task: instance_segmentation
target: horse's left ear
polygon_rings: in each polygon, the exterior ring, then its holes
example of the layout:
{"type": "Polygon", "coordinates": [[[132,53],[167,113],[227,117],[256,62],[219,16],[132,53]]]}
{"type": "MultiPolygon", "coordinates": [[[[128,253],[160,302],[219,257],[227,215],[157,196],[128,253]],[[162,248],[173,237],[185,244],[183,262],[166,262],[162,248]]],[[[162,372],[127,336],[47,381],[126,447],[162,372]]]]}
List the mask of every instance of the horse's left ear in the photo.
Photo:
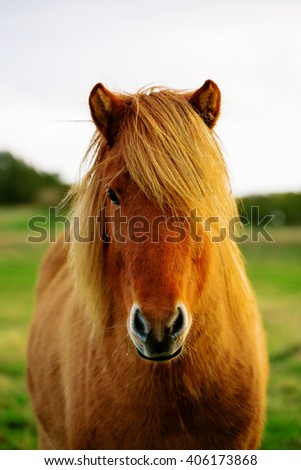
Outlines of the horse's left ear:
{"type": "Polygon", "coordinates": [[[100,132],[105,138],[110,146],[112,146],[117,135],[120,123],[125,107],[125,103],[116,95],[115,95],[105,88],[103,84],[100,83],[95,85],[90,94],[89,100],[89,104],[92,118],[96,126],[100,132]]]}
{"type": "Polygon", "coordinates": [[[217,85],[211,80],[207,80],[201,88],[196,91],[190,96],[189,101],[193,107],[196,112],[201,116],[205,123],[210,129],[213,128],[218,118],[220,110],[221,94],[219,89],[217,85]]]}

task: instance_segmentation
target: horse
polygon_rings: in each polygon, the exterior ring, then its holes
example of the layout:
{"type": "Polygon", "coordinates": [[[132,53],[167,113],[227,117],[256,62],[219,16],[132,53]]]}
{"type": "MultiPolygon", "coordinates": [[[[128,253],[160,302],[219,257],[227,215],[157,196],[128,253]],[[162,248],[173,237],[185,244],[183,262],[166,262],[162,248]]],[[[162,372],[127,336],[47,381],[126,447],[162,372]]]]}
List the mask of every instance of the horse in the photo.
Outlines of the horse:
{"type": "Polygon", "coordinates": [[[220,112],[221,92],[213,80],[208,80],[196,91],[149,87],[132,94],[112,92],[99,82],[91,91],[88,104],[96,130],[84,160],[90,165],[81,181],[72,190],[72,222],[69,239],[58,238],[46,255],[39,274],[35,315],[32,320],[28,344],[28,386],[37,423],[40,449],[256,449],[260,444],[264,425],[268,366],[264,328],[241,253],[229,226],[240,225],[236,203],[231,190],[227,168],[214,128],[220,112]]]}

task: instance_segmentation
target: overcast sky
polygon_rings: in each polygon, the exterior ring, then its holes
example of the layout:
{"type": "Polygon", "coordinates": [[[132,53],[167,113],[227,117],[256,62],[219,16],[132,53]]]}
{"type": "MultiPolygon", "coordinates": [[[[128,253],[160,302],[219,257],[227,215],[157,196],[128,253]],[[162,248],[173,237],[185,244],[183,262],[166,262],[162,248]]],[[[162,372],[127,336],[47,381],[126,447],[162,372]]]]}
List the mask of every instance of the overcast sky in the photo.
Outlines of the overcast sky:
{"type": "Polygon", "coordinates": [[[60,173],[69,183],[78,179],[79,165],[94,130],[93,124],[61,122],[67,120],[90,120],[87,100],[90,90],[96,82],[103,82],[109,89],[133,92],[147,84],[158,84],[174,88],[195,89],[201,86],[206,79],[212,78],[222,91],[222,112],[216,131],[222,141],[234,191],[238,195],[296,190],[301,191],[301,139],[300,124],[301,102],[301,0],[209,0],[39,0],[0,0],[0,65],[0,150],[8,150],[43,170],[60,173]]]}

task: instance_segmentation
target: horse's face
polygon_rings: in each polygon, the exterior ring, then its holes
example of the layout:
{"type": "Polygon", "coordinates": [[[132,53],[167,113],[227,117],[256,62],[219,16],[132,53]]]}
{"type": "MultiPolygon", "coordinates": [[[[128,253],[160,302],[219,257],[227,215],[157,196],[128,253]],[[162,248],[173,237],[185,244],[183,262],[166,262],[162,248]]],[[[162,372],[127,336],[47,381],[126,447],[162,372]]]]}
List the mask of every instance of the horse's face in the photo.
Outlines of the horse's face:
{"type": "MultiPolygon", "coordinates": [[[[161,210],[154,202],[150,201],[131,179],[129,175],[124,174],[112,180],[112,184],[106,187],[106,229],[108,240],[106,250],[107,262],[110,267],[110,281],[115,292],[118,285],[119,302],[126,307],[128,332],[139,354],[144,358],[156,361],[164,361],[177,356],[180,352],[191,325],[193,312],[202,280],[200,276],[203,270],[200,263],[204,263],[203,243],[194,241],[190,235],[190,226],[187,219],[177,220],[161,210]]],[[[106,179],[111,181],[111,175],[117,174],[116,164],[110,163],[106,170],[106,179]]]]}
{"type": "MultiPolygon", "coordinates": [[[[110,284],[110,292],[114,292],[114,297],[117,301],[117,311],[121,311],[120,306],[125,306],[128,332],[138,352],[143,358],[155,361],[162,361],[171,359],[180,353],[193,321],[193,313],[196,309],[196,302],[203,285],[209,251],[204,249],[204,244],[190,237],[190,222],[187,217],[177,221],[167,212],[162,211],[155,195],[151,200],[139,189],[133,177],[122,171],[123,153],[120,142],[120,136],[124,129],[123,117],[131,107],[130,98],[114,95],[99,84],[92,90],[89,101],[92,117],[99,131],[107,143],[106,164],[102,178],[103,189],[106,195],[106,222],[105,227],[109,240],[106,244],[106,276],[110,284]]],[[[187,99],[187,106],[192,107],[198,113],[209,128],[213,127],[219,113],[220,93],[217,86],[209,80],[201,88],[192,94],[185,95],[183,99],[187,99]]],[[[134,128],[131,135],[131,142],[135,143],[136,136],[134,128]]],[[[158,135],[162,132],[159,128],[158,135]]]]}

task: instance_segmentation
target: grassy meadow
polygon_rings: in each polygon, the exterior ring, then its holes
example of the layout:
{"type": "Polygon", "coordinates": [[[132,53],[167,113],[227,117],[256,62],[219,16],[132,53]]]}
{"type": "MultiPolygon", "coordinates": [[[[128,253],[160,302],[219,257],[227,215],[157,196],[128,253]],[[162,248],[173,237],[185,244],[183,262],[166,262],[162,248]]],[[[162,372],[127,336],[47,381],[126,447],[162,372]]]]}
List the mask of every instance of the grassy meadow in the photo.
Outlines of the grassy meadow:
{"type": "MultiPolygon", "coordinates": [[[[244,244],[242,249],[246,259],[248,272],[256,292],[266,328],[270,356],[271,370],[268,394],[268,407],[267,420],[262,449],[301,449],[301,227],[276,228],[271,232],[276,243],[267,243],[262,240],[258,243],[244,244]]],[[[34,449],[37,444],[36,430],[25,382],[25,359],[27,338],[30,321],[34,306],[34,289],[38,266],[47,247],[47,243],[35,244],[25,243],[28,235],[27,222],[31,216],[44,213],[32,207],[0,207],[0,449],[34,449]]]]}

